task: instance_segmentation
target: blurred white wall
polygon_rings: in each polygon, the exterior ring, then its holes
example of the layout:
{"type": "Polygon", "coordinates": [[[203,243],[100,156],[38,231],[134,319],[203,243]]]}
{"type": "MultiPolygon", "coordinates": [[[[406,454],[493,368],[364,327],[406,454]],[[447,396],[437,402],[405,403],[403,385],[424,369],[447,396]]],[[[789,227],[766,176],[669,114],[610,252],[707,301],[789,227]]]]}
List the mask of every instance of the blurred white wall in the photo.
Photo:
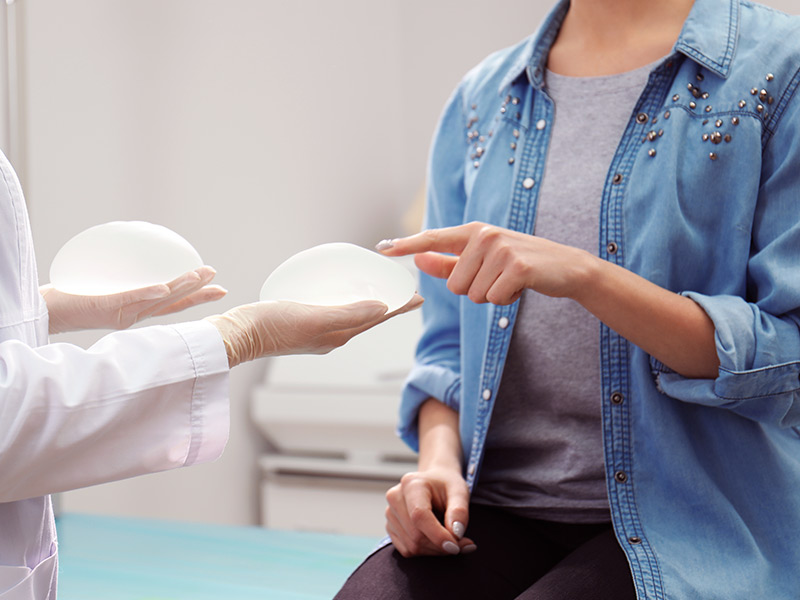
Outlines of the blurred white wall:
{"type": "MultiPolygon", "coordinates": [[[[67,238],[91,225],[115,219],[142,219],[166,225],[188,238],[218,273],[217,281],[231,292],[214,306],[195,309],[183,318],[198,317],[255,299],[266,274],[292,253],[324,241],[349,241],[367,246],[403,232],[402,219],[422,184],[428,145],[440,110],[461,75],[491,51],[528,36],[548,8],[548,3],[495,0],[492,5],[474,0],[304,0],[300,1],[256,0],[16,0],[21,26],[25,145],[21,176],[29,203],[42,283],[55,253],[67,238]]],[[[63,495],[62,509],[242,524],[257,522],[256,459],[263,446],[249,422],[247,407],[251,388],[263,378],[264,363],[241,366],[231,375],[232,429],[228,449],[217,463],[97,487],[63,495]]],[[[73,335],[56,338],[88,345],[97,335],[73,335]]]]}
{"type": "MultiPolygon", "coordinates": [[[[428,145],[439,111],[461,75],[488,53],[531,34],[551,5],[549,0],[255,0],[16,0],[19,51],[22,145],[14,149],[31,214],[42,283],[47,281],[49,264],[62,242],[88,226],[111,220],[142,219],[166,225],[189,239],[218,273],[217,281],[231,291],[225,301],[193,310],[181,318],[195,318],[255,299],[263,279],[277,264],[296,251],[324,241],[348,241],[369,246],[383,238],[404,233],[402,221],[422,182],[428,145]]],[[[216,463],[73,492],[63,497],[63,509],[239,524],[257,522],[256,459],[263,445],[248,421],[247,405],[251,388],[263,378],[264,363],[241,366],[231,375],[232,435],[225,455],[216,463]]],[[[769,5],[800,13],[796,0],[772,0],[769,5]]],[[[86,345],[97,336],[75,335],[58,338],[86,345]]]]}

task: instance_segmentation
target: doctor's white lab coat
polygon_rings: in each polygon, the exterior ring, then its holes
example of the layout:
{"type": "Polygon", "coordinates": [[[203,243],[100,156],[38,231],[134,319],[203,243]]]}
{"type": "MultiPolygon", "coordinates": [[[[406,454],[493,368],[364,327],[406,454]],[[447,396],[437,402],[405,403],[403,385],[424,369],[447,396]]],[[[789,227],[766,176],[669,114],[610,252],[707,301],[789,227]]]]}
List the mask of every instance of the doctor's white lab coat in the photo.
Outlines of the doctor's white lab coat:
{"type": "Polygon", "coordinates": [[[0,600],[53,600],[56,594],[57,542],[50,493],[213,460],[220,455],[228,438],[228,362],[220,334],[207,322],[149,327],[109,334],[87,350],[68,344],[47,344],[48,320],[45,302],[40,295],[28,218],[19,182],[8,161],[0,154],[0,385],[0,600]]]}

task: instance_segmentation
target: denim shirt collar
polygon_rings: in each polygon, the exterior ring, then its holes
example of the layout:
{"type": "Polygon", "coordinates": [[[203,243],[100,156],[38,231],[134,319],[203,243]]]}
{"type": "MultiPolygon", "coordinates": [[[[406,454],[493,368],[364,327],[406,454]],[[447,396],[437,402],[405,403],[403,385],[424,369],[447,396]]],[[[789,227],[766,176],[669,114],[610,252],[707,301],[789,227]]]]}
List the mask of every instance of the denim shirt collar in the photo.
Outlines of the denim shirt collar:
{"type": "MultiPolygon", "coordinates": [[[[674,47],[674,51],[679,52],[723,78],[727,78],[738,40],[740,0],[696,0],[674,47]]],[[[570,0],[560,0],[545,20],[537,33],[530,38],[519,58],[501,81],[498,92],[501,96],[509,86],[524,73],[533,87],[541,90],[544,86],[544,76],[549,50],[553,43],[570,6],[570,0]]]]}

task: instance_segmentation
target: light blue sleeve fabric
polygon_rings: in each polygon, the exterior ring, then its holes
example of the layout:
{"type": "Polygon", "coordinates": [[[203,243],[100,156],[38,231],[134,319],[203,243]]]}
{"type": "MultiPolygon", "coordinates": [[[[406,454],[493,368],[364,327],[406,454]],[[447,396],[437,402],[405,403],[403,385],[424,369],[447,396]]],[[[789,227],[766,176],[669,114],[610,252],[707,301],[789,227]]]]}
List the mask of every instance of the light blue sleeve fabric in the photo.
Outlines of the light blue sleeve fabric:
{"type": "MultiPolygon", "coordinates": [[[[420,276],[420,293],[426,299],[423,308],[423,333],[418,345],[415,365],[407,379],[400,406],[399,435],[412,449],[418,450],[417,415],[421,405],[429,398],[435,398],[457,411],[460,406],[460,329],[459,298],[447,289],[445,281],[422,274],[420,276]]],[[[445,108],[436,131],[428,165],[425,230],[462,224],[466,197],[464,183],[464,161],[467,148],[464,101],[460,86],[452,95],[445,108]]]]}
{"type": "Polygon", "coordinates": [[[683,401],[726,408],[753,420],[776,424],[782,427],[797,427],[800,423],[800,338],[797,323],[791,318],[782,319],[761,311],[757,305],[733,296],[708,296],[692,293],[684,294],[699,303],[715,323],[717,352],[720,359],[719,376],[715,379],[690,379],[657,365],[659,387],[665,394],[683,401]]]}
{"type": "MultiPolygon", "coordinates": [[[[762,157],[762,179],[753,219],[751,253],[747,268],[747,297],[706,295],[688,291],[683,294],[698,303],[713,320],[716,330],[716,345],[720,363],[719,376],[714,380],[688,380],[668,370],[659,373],[658,381],[663,393],[684,401],[727,408],[751,419],[784,427],[800,426],[800,168],[800,107],[795,93],[793,98],[783,99],[775,109],[773,119],[768,125],[774,132],[767,142],[762,157]]],[[[800,80],[798,71],[790,90],[796,90],[800,80]]]]}

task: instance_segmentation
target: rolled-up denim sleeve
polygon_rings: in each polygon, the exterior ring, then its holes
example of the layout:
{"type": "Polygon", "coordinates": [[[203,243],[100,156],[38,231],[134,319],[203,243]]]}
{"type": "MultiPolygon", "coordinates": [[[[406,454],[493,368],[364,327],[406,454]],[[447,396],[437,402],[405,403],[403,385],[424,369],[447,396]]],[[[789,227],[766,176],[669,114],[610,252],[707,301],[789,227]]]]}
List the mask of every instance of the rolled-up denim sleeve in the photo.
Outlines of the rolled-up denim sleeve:
{"type": "Polygon", "coordinates": [[[774,124],[770,123],[774,133],[767,143],[762,155],[761,183],[753,218],[751,252],[747,267],[745,297],[684,292],[704,309],[714,323],[716,347],[720,363],[719,376],[712,380],[689,380],[666,370],[657,375],[662,392],[679,399],[706,405],[725,407],[751,419],[784,427],[800,427],[800,168],[800,98],[795,97],[778,105],[774,124]]]}
{"type": "MultiPolygon", "coordinates": [[[[401,401],[398,434],[413,450],[418,450],[417,416],[420,406],[431,397],[458,411],[460,407],[461,370],[460,361],[460,298],[447,289],[445,281],[421,273],[420,278],[420,294],[426,299],[423,308],[423,332],[417,348],[415,365],[407,379],[401,401]]],[[[426,190],[426,208],[424,228],[431,229],[458,225],[462,223],[466,198],[464,183],[464,161],[467,148],[466,142],[464,101],[460,86],[451,96],[440,119],[434,138],[428,164],[426,190]]]]}
{"type": "Polygon", "coordinates": [[[796,317],[777,317],[764,312],[755,304],[734,296],[709,296],[689,292],[684,294],[702,306],[716,326],[715,340],[720,365],[717,379],[688,379],[658,365],[658,379],[661,390],[669,396],[689,402],[726,408],[753,420],[776,424],[782,427],[800,427],[800,333],[796,317]]]}

